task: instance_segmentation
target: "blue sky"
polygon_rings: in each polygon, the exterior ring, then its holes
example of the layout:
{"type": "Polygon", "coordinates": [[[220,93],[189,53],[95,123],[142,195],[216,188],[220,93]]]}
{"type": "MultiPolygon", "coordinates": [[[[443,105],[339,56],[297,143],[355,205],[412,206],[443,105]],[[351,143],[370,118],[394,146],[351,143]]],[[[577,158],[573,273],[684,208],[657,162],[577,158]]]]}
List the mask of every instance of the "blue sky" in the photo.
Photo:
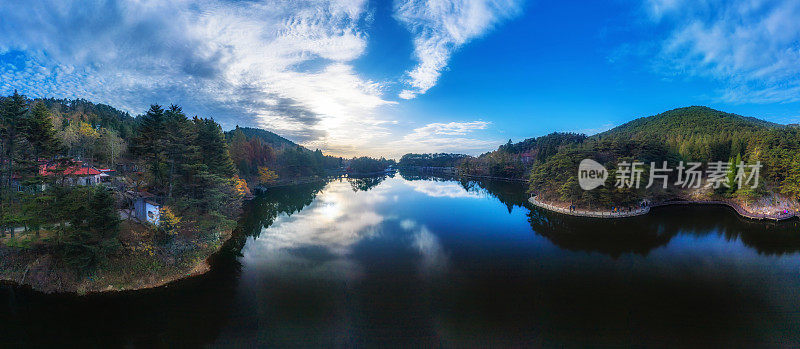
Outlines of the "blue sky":
{"type": "Polygon", "coordinates": [[[406,152],[453,152],[479,154],[511,139],[516,141],[557,131],[599,132],[633,119],[682,106],[702,105],[781,123],[800,123],[800,2],[757,0],[719,1],[672,0],[557,2],[510,0],[422,0],[400,1],[337,0],[279,1],[89,1],[33,0],[23,6],[15,2],[0,2],[0,93],[8,94],[15,89],[31,97],[84,98],[140,114],[152,103],[182,105],[187,113],[214,118],[227,129],[236,125],[264,127],[310,147],[340,156],[366,155],[396,157],[406,152]]]}

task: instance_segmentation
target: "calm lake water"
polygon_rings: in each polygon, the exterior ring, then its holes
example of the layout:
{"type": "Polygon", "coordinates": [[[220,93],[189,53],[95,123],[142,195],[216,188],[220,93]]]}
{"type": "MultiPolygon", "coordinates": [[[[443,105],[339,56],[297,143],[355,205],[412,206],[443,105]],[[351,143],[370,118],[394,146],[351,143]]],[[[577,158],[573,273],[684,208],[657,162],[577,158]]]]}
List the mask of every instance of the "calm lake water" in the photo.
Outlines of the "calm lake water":
{"type": "Polygon", "coordinates": [[[609,221],[564,216],[530,207],[520,183],[457,181],[397,175],[383,178],[353,179],[275,189],[249,203],[235,237],[214,261],[211,273],[150,291],[82,297],[44,295],[21,288],[0,285],[0,346],[27,344],[39,345],[156,346],[376,346],[385,344],[446,346],[511,345],[544,346],[570,345],[677,346],[800,346],[800,230],[797,222],[769,223],[746,221],[725,207],[659,207],[646,216],[609,221]]]}

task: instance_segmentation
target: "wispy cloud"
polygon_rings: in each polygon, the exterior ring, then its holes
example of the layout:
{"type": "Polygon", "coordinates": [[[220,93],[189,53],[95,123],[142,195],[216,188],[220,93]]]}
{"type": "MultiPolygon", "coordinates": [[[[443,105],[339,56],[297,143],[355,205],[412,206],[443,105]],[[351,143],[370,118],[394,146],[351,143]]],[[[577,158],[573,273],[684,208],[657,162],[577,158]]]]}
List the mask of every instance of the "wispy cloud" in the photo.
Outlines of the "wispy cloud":
{"type": "Polygon", "coordinates": [[[366,51],[366,34],[362,31],[367,17],[366,0],[231,2],[214,0],[192,1],[91,1],[37,0],[24,6],[11,2],[0,2],[0,62],[14,62],[0,65],[0,94],[16,89],[35,97],[54,96],[89,99],[118,106],[134,113],[143,112],[150,103],[176,103],[185,105],[185,110],[215,118],[228,128],[239,123],[271,128],[312,146],[345,142],[356,146],[370,142],[384,133],[384,122],[375,113],[379,107],[394,103],[383,98],[383,83],[359,77],[351,64],[366,51]]]}
{"type": "Polygon", "coordinates": [[[501,142],[501,140],[488,138],[483,135],[476,134],[476,132],[487,130],[492,122],[479,121],[440,123],[431,123],[412,130],[399,139],[385,143],[376,149],[392,157],[399,157],[407,152],[426,153],[434,152],[459,153],[474,155],[496,148],[501,142]]]}
{"type": "Polygon", "coordinates": [[[433,87],[446,67],[453,52],[471,40],[486,33],[499,23],[512,17],[520,12],[521,0],[413,0],[409,1],[395,1],[395,16],[414,36],[415,55],[418,62],[415,68],[408,72],[408,88],[402,91],[399,96],[404,99],[411,99],[433,87]]]}
{"type": "Polygon", "coordinates": [[[438,135],[455,136],[464,135],[474,130],[480,130],[485,129],[492,123],[484,121],[472,121],[470,122],[432,123],[420,128],[414,129],[413,133],[409,134],[406,138],[413,139],[423,139],[438,135]]]}
{"type": "Polygon", "coordinates": [[[659,54],[663,60],[660,68],[672,74],[684,74],[714,78],[725,83],[726,89],[720,93],[720,99],[730,102],[748,102],[763,103],[800,101],[800,2],[793,0],[780,1],[756,0],[725,1],[719,0],[693,1],[671,0],[650,0],[645,2],[645,9],[652,20],[672,28],[668,37],[663,40],[659,54]]]}

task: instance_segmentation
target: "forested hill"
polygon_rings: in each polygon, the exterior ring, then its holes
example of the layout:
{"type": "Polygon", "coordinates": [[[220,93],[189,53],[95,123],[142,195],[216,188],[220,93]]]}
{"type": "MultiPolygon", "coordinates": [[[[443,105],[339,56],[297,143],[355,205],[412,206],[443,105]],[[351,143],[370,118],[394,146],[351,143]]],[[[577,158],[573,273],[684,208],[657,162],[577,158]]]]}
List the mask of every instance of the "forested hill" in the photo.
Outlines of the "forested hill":
{"type": "Polygon", "coordinates": [[[724,148],[742,147],[757,133],[773,129],[780,129],[786,126],[758,119],[720,111],[701,106],[693,106],[675,109],[656,115],[639,118],[605,132],[592,136],[592,140],[614,139],[647,142],[662,142],[677,149],[681,153],[699,158],[727,158],[730,154],[724,148]],[[699,153],[690,154],[694,150],[699,153]],[[707,150],[711,153],[702,153],[707,150]]]}
{"type": "Polygon", "coordinates": [[[549,199],[597,205],[613,205],[650,195],[641,190],[618,190],[606,187],[591,191],[589,195],[577,188],[577,165],[584,158],[594,159],[612,169],[620,161],[642,161],[646,163],[667,161],[674,166],[681,161],[694,161],[705,163],[717,161],[754,163],[759,162],[763,165],[760,175],[763,185],[755,191],[744,188],[732,188],[728,190],[717,190],[714,195],[752,199],[775,191],[794,198],[800,195],[800,128],[772,123],[758,119],[724,112],[705,107],[694,106],[676,109],[652,116],[637,119],[608,131],[589,137],[584,140],[562,145],[556,154],[544,160],[531,164],[531,190],[549,197],[549,199]]]}
{"type": "Polygon", "coordinates": [[[636,119],[608,131],[597,134],[592,138],[601,138],[609,136],[624,137],[635,139],[666,139],[677,136],[684,137],[711,135],[722,133],[736,133],[756,131],[768,128],[780,128],[786,126],[751,117],[747,117],[735,114],[724,112],[703,106],[693,106],[674,109],[655,115],[636,119]]]}
{"type": "Polygon", "coordinates": [[[135,119],[128,113],[105,104],[96,104],[84,99],[60,99],[48,98],[35,100],[44,104],[51,112],[55,116],[55,120],[64,120],[70,122],[85,122],[94,127],[102,127],[117,132],[121,138],[127,138],[132,135],[135,124],[135,119]]]}
{"type": "MultiPolygon", "coordinates": [[[[132,133],[137,124],[135,117],[112,106],[100,103],[94,103],[84,99],[62,99],[49,98],[35,100],[42,103],[60,120],[66,120],[86,123],[94,127],[103,127],[117,132],[122,139],[127,139],[132,133]]],[[[236,129],[224,132],[229,140],[237,128],[249,139],[255,137],[277,149],[288,147],[298,147],[296,143],[277,134],[263,129],[237,126],[236,129]]]]}
{"type": "Polygon", "coordinates": [[[263,129],[247,127],[243,127],[235,126],[237,127],[233,130],[225,132],[227,138],[231,139],[236,130],[240,130],[244,136],[250,139],[255,137],[274,148],[293,147],[297,147],[298,144],[274,133],[263,129]]]}

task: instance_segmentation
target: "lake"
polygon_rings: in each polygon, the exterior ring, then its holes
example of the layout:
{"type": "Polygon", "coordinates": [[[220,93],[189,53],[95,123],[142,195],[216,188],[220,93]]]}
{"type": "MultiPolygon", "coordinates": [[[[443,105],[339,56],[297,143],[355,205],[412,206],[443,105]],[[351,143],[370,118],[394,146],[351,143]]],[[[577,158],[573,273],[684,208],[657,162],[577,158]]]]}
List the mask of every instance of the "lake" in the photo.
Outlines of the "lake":
{"type": "Polygon", "coordinates": [[[210,273],[153,290],[83,297],[40,294],[20,287],[0,286],[0,346],[27,344],[39,345],[148,346],[372,346],[385,345],[478,346],[636,345],[800,346],[800,230],[797,222],[768,223],[744,220],[726,206],[658,207],[645,216],[613,220],[569,217],[528,206],[522,183],[449,180],[406,174],[387,177],[348,179],[272,189],[248,203],[234,237],[213,261],[210,273]]]}

